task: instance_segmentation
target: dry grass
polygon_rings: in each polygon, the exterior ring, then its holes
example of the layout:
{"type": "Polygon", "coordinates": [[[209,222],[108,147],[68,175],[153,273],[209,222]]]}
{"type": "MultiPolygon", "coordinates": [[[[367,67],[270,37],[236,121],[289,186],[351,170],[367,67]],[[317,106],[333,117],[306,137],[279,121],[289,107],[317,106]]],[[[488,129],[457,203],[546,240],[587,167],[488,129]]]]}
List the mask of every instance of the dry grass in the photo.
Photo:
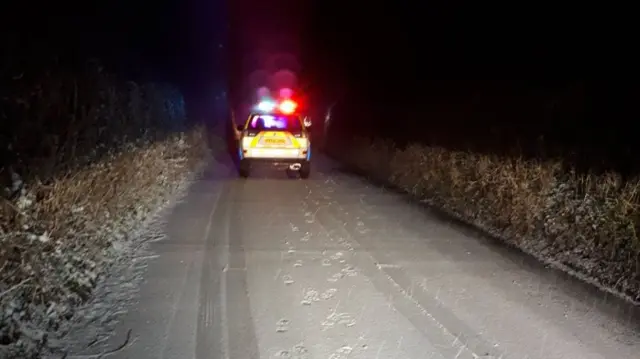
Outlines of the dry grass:
{"type": "Polygon", "coordinates": [[[582,278],[596,283],[606,289],[625,296],[634,301],[640,301],[640,240],[637,233],[640,222],[640,178],[624,183],[616,173],[601,175],[580,175],[564,172],[560,162],[541,162],[484,155],[416,145],[398,151],[390,142],[361,140],[340,155],[344,161],[377,178],[391,183],[407,192],[443,209],[493,234],[541,259],[567,269],[582,278]]]}
{"type": "Polygon", "coordinates": [[[149,142],[125,148],[118,153],[113,153],[100,162],[76,172],[56,177],[49,185],[35,184],[23,188],[21,196],[13,202],[6,201],[0,216],[4,230],[0,238],[0,315],[2,346],[23,349],[34,343],[45,345],[45,334],[54,335],[62,320],[70,319],[76,307],[89,298],[98,278],[104,271],[112,246],[126,236],[134,227],[162,206],[163,202],[189,177],[207,155],[205,131],[200,127],[186,133],[175,135],[161,142],[153,143],[149,142]]]}
{"type": "Polygon", "coordinates": [[[0,199],[0,358],[38,358],[51,348],[51,342],[61,338],[78,307],[89,299],[99,278],[106,273],[131,233],[165,204],[190,177],[209,154],[207,132],[203,127],[187,129],[183,97],[171,85],[125,82],[107,73],[97,63],[89,63],[85,69],[75,73],[69,73],[55,67],[20,77],[0,100],[3,113],[11,121],[0,121],[0,133],[6,133],[9,146],[0,150],[0,180],[4,190],[0,199]]]}

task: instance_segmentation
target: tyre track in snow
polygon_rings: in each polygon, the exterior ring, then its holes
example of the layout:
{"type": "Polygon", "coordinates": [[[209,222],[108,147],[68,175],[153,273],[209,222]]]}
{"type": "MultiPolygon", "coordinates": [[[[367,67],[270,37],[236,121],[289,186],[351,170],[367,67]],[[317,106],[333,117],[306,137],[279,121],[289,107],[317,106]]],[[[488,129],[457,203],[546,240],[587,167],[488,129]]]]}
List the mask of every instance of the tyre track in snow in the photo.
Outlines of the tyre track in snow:
{"type": "Polygon", "coordinates": [[[118,346],[128,329],[132,329],[136,341],[108,358],[285,359],[458,358],[551,359],[571,358],[582,359],[635,358],[640,351],[638,311],[582,287],[517,254],[502,250],[472,233],[466,232],[397,194],[373,186],[361,179],[339,172],[331,161],[317,156],[313,176],[307,180],[291,180],[282,172],[254,173],[247,179],[236,178],[229,167],[212,167],[209,174],[193,185],[185,200],[167,217],[166,239],[151,245],[152,256],[136,301],[123,316],[109,347],[118,346]]]}
{"type": "Polygon", "coordinates": [[[494,243],[430,213],[428,209],[413,202],[398,194],[370,184],[364,179],[344,174],[328,161],[323,167],[325,180],[335,184],[331,193],[336,202],[326,215],[341,224],[345,235],[374,257],[379,269],[418,305],[433,316],[479,355],[486,353],[495,357],[514,358],[634,358],[640,348],[640,314],[638,309],[559,272],[545,267],[531,258],[494,243]]]}

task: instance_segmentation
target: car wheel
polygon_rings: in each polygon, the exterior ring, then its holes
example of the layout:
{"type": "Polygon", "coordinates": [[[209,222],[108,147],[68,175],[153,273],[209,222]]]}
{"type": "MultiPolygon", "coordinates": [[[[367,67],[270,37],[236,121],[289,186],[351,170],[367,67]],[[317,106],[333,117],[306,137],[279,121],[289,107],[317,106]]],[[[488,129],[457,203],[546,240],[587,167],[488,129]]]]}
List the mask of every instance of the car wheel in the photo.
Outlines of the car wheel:
{"type": "Polygon", "coordinates": [[[301,178],[305,179],[309,178],[311,170],[311,166],[308,162],[303,164],[302,165],[299,171],[300,175],[301,178]]]}
{"type": "Polygon", "coordinates": [[[288,167],[285,171],[288,178],[297,178],[297,173],[298,171],[293,170],[289,168],[288,167]]]}
{"type": "Polygon", "coordinates": [[[246,178],[249,176],[250,172],[250,167],[249,163],[245,160],[243,160],[240,162],[239,169],[239,175],[244,178],[246,178]]]}

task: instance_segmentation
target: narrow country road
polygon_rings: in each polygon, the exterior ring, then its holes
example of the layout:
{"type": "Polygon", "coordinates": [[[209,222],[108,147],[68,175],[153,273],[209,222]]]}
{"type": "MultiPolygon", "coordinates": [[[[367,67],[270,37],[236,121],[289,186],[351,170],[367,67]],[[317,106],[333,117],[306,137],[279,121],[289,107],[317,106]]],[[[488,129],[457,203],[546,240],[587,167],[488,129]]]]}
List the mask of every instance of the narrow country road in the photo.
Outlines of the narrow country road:
{"type": "Polygon", "coordinates": [[[444,220],[395,193],[369,184],[366,180],[341,172],[338,165],[329,159],[318,157],[310,180],[289,179],[283,172],[256,171],[249,179],[239,179],[229,167],[214,164],[200,181],[194,184],[185,200],[177,205],[166,220],[167,239],[153,243],[152,249],[158,257],[150,261],[136,304],[123,315],[109,346],[117,346],[131,329],[131,343],[107,358],[127,359],[252,359],[256,358],[335,359],[501,358],[528,359],[637,359],[640,352],[640,313],[634,308],[578,282],[444,220]]]}

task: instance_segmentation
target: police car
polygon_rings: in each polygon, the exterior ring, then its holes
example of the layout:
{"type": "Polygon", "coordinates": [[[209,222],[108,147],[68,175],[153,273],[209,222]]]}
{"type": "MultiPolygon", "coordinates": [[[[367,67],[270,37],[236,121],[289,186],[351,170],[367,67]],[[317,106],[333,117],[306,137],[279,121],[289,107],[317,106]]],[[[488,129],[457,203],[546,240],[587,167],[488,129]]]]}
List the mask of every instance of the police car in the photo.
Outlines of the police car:
{"type": "Polygon", "coordinates": [[[311,148],[309,128],[310,122],[297,111],[298,104],[291,99],[285,99],[280,101],[264,100],[257,104],[243,125],[237,127],[239,143],[238,152],[240,161],[238,174],[242,177],[248,177],[252,169],[257,166],[280,167],[290,172],[298,172],[301,178],[305,179],[310,176],[311,166],[311,148]]]}

